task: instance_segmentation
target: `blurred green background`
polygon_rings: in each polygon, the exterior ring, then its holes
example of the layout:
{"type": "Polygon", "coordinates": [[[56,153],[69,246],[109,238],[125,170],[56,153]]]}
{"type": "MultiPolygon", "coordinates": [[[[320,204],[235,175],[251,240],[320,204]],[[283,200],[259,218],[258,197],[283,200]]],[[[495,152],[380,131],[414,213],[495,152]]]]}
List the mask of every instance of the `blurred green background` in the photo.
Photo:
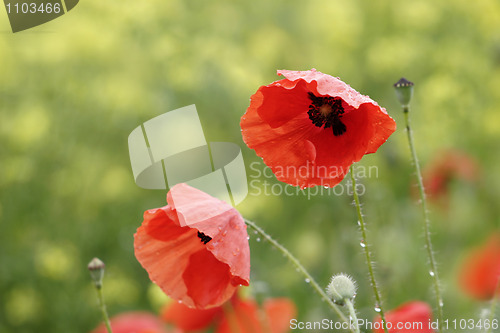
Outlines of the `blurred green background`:
{"type": "MultiPolygon", "coordinates": [[[[407,300],[418,299],[434,304],[422,237],[421,210],[412,194],[414,181],[400,108],[395,99],[392,84],[404,76],[416,83],[412,114],[418,153],[424,167],[445,149],[461,149],[479,162],[480,173],[475,183],[456,181],[450,189],[448,209],[432,204],[433,237],[444,288],[445,318],[477,318],[487,303],[476,301],[464,294],[457,283],[459,267],[467,252],[498,228],[500,212],[500,150],[500,3],[496,0],[464,1],[319,0],[115,1],[84,1],[58,20],[12,35],[5,10],[0,10],[0,332],[88,332],[101,320],[86,264],[96,255],[106,262],[105,293],[110,314],[131,310],[158,311],[158,295],[133,255],[133,234],[141,222],[143,210],[165,205],[165,192],[144,190],[135,186],[128,157],[127,136],[138,125],[160,114],[190,104],[196,104],[208,141],[229,141],[241,145],[247,166],[261,160],[241,141],[239,121],[257,87],[277,80],[276,69],[306,70],[312,68],[339,77],[385,107],[400,127],[377,154],[366,156],[360,164],[378,167],[378,176],[361,180],[367,189],[362,198],[386,309],[393,308],[407,300]]],[[[290,249],[325,287],[331,275],[342,271],[353,276],[360,286],[356,302],[361,318],[372,319],[374,303],[359,242],[355,211],[350,196],[258,196],[252,188],[249,197],[237,207],[290,249]]],[[[279,253],[251,234],[252,282],[265,282],[268,296],[289,296],[299,307],[299,320],[337,319],[279,253]]],[[[256,177],[256,172],[248,168],[248,177],[256,177]]],[[[274,179],[261,177],[261,181],[277,183],[274,179]]]]}

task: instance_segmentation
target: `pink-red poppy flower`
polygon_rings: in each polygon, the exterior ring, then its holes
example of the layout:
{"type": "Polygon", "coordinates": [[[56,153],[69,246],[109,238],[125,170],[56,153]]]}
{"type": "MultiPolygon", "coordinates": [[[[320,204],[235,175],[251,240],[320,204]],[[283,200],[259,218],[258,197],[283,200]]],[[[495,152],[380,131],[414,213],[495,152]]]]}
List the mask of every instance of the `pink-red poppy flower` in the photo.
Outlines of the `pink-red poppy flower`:
{"type": "MultiPolygon", "coordinates": [[[[405,332],[412,333],[418,332],[419,333],[430,333],[435,332],[431,326],[432,320],[432,309],[427,303],[420,301],[411,301],[401,305],[395,309],[386,312],[385,316],[389,333],[401,333],[405,332]]],[[[374,326],[373,332],[378,333],[383,333],[384,331],[380,317],[378,317],[374,326]]]]}
{"type": "Polygon", "coordinates": [[[134,244],[136,257],[149,274],[150,279],[159,286],[166,294],[190,307],[207,308],[220,305],[229,299],[240,285],[249,285],[250,255],[246,226],[242,217],[232,206],[186,184],[176,184],[167,195],[167,206],[146,211],[142,225],[137,231],[134,244]]]}
{"type": "Polygon", "coordinates": [[[451,183],[456,180],[470,182],[470,183],[476,180],[479,172],[479,168],[476,161],[470,156],[462,152],[454,150],[450,150],[448,151],[440,152],[438,156],[428,164],[428,165],[423,171],[423,177],[426,193],[431,201],[446,206],[449,189],[451,183]]]}
{"type": "Polygon", "coordinates": [[[375,152],[396,129],[396,124],[383,108],[368,97],[361,94],[339,79],[319,72],[314,69],[308,71],[294,71],[282,70],[277,72],[286,78],[261,87],[252,97],[250,105],[240,122],[243,139],[249,148],[253,149],[273,171],[278,180],[300,187],[310,187],[319,185],[332,187],[342,181],[352,164],[358,161],[366,154],[375,152]]]}
{"type": "MultiPolygon", "coordinates": [[[[164,326],[163,322],[156,316],[147,312],[126,312],[115,316],[110,319],[110,322],[113,333],[162,333],[175,332],[173,331],[168,331],[164,326]]],[[[108,333],[107,329],[105,325],[101,324],[90,333],[108,333]]]]}
{"type": "Polygon", "coordinates": [[[471,296],[481,300],[491,299],[495,295],[495,291],[500,294],[499,286],[500,280],[500,233],[498,232],[490,236],[487,242],[479,247],[473,250],[465,260],[462,265],[461,271],[459,275],[460,280],[460,284],[464,290],[471,296]]]}
{"type": "Polygon", "coordinates": [[[172,303],[168,305],[162,310],[161,317],[164,321],[186,332],[198,331],[212,327],[216,327],[215,333],[229,333],[233,332],[248,333],[284,333],[289,331],[290,320],[296,316],[296,308],[293,302],[286,298],[278,298],[265,300],[260,309],[255,301],[249,299],[243,300],[236,295],[233,298],[222,306],[204,310],[196,309],[191,309],[182,304],[176,303],[172,303]]]}

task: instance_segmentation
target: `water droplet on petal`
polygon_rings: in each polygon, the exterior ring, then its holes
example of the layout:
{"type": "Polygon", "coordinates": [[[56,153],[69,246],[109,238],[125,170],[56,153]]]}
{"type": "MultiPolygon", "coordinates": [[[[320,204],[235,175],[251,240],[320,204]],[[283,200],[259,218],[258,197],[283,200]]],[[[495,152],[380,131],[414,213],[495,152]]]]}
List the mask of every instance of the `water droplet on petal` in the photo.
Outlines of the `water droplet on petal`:
{"type": "Polygon", "coordinates": [[[247,240],[251,239],[250,238],[250,236],[247,236],[247,240]]]}

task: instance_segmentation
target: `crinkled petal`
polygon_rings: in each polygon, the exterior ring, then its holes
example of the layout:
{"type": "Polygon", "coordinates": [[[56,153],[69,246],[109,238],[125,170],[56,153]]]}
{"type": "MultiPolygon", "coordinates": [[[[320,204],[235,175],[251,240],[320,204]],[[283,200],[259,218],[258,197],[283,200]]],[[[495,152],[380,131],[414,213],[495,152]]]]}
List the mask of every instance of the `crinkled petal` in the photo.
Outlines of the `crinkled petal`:
{"type": "Polygon", "coordinates": [[[251,97],[253,104],[257,106],[257,111],[262,120],[272,128],[277,128],[302,113],[305,108],[307,110],[311,102],[308,96],[305,81],[298,81],[294,82],[284,79],[263,87],[259,88],[258,92],[251,97]]]}
{"type": "Polygon", "coordinates": [[[281,70],[277,71],[278,75],[282,75],[287,79],[291,81],[304,80],[307,84],[307,89],[318,95],[323,96],[340,97],[344,102],[352,107],[352,108],[357,109],[361,104],[368,103],[379,106],[378,104],[367,96],[361,94],[338,78],[322,73],[314,69],[307,71],[299,71],[281,70]]]}
{"type": "Polygon", "coordinates": [[[250,263],[250,251],[248,243],[248,237],[247,228],[242,217],[237,210],[228,204],[209,195],[201,191],[184,184],[177,184],[172,188],[167,197],[167,201],[175,208],[181,223],[197,230],[211,237],[211,241],[207,243],[206,248],[220,261],[228,265],[232,276],[230,281],[234,286],[243,285],[249,285],[250,263]]]}

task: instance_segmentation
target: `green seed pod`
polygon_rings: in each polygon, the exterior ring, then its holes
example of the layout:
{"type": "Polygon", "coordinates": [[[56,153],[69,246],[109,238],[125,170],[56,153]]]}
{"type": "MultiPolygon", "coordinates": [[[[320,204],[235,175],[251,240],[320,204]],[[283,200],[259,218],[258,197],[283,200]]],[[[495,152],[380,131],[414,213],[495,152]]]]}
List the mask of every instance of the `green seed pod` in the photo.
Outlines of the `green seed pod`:
{"type": "Polygon", "coordinates": [[[399,81],[394,84],[396,95],[397,98],[403,107],[408,106],[411,100],[413,93],[413,86],[414,86],[413,82],[409,81],[402,77],[399,81]]]}

